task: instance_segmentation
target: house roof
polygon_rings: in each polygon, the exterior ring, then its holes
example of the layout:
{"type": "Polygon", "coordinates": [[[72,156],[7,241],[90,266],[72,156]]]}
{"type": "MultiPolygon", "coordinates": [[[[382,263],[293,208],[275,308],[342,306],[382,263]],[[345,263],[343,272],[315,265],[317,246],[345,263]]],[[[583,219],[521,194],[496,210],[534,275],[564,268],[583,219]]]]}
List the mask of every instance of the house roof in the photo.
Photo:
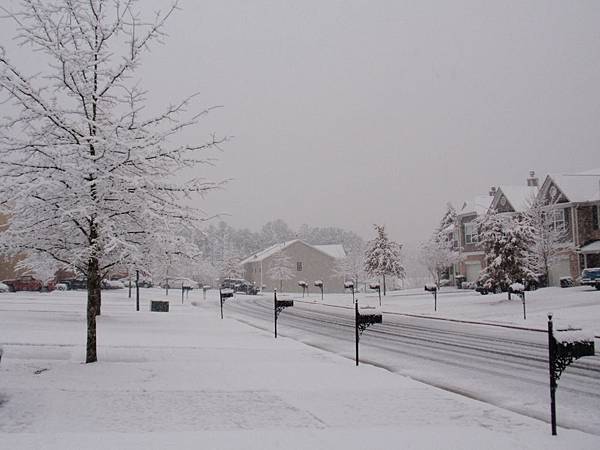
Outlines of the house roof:
{"type": "Polygon", "coordinates": [[[293,244],[299,242],[301,242],[325,254],[334,258],[342,258],[346,256],[343,246],[339,244],[323,245],[311,245],[299,239],[295,239],[276,244],[267,248],[248,257],[240,262],[241,265],[251,262],[255,262],[262,261],[271,256],[283,250],[293,244]]]}
{"type": "MultiPolygon", "coordinates": [[[[521,212],[526,210],[535,198],[539,190],[539,187],[513,185],[503,185],[498,187],[498,192],[503,193],[515,212],[521,212]]],[[[501,195],[496,194],[492,203],[491,206],[496,206],[497,199],[499,199],[501,195]]]]}
{"type": "Polygon", "coordinates": [[[278,243],[269,247],[250,256],[240,262],[240,264],[244,264],[250,262],[257,261],[261,261],[269,257],[286,248],[292,244],[301,240],[295,238],[294,240],[282,242],[283,243],[278,243]]]}
{"type": "Polygon", "coordinates": [[[580,253],[585,254],[593,254],[600,253],[600,240],[597,240],[580,248],[580,253]]]}
{"type": "Polygon", "coordinates": [[[335,258],[342,258],[346,257],[346,252],[341,244],[331,244],[327,245],[313,245],[313,247],[335,258]]]}
{"type": "Polygon", "coordinates": [[[466,202],[458,213],[458,215],[477,214],[477,215],[484,214],[488,211],[493,199],[493,197],[489,195],[484,195],[482,196],[476,196],[473,200],[466,202]]]}
{"type": "Polygon", "coordinates": [[[548,178],[554,182],[562,192],[569,202],[578,202],[600,201],[600,168],[573,174],[549,174],[548,178]]]}

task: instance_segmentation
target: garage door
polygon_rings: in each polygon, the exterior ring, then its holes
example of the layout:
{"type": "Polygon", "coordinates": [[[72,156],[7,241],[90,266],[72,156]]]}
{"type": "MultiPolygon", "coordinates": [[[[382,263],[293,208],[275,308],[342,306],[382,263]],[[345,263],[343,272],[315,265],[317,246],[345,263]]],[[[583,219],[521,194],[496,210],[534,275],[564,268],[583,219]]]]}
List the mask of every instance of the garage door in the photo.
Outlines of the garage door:
{"type": "Polygon", "coordinates": [[[555,262],[549,269],[549,282],[550,286],[560,286],[560,278],[563,277],[571,276],[570,267],[570,262],[568,258],[564,258],[555,262]]]}
{"type": "Polygon", "coordinates": [[[467,281],[476,281],[478,278],[482,268],[481,267],[481,263],[479,262],[467,262],[465,263],[466,271],[466,277],[467,281]]]}

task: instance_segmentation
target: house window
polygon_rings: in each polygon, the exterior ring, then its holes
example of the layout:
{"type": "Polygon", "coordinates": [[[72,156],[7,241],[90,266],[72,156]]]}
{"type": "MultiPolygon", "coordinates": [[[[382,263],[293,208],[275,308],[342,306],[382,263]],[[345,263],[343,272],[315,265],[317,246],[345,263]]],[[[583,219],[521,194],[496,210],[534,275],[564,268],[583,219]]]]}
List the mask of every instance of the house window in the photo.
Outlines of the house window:
{"type": "Polygon", "coordinates": [[[457,248],[459,247],[459,241],[458,230],[455,229],[452,233],[452,248],[456,249],[457,248]]]}
{"type": "Polygon", "coordinates": [[[479,242],[479,236],[478,236],[476,224],[473,222],[469,222],[464,224],[465,243],[468,244],[475,244],[479,242]]]}
{"type": "Polygon", "coordinates": [[[600,205],[597,205],[593,207],[593,212],[592,225],[594,230],[596,230],[600,229],[600,205]]]}
{"type": "Polygon", "coordinates": [[[565,209],[556,209],[551,211],[549,217],[550,222],[550,226],[553,230],[564,231],[566,230],[565,209]]]}
{"type": "Polygon", "coordinates": [[[302,271],[303,267],[303,266],[302,262],[297,262],[297,271],[302,271]]]}

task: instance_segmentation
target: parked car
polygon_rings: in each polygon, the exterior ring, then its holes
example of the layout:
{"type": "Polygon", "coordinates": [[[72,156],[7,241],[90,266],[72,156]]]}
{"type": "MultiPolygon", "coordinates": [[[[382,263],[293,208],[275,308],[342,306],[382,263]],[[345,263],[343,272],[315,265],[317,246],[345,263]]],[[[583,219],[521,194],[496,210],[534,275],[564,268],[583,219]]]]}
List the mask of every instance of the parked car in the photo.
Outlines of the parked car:
{"type": "Polygon", "coordinates": [[[183,285],[183,287],[187,289],[195,289],[199,288],[199,284],[193,280],[188,278],[180,277],[170,278],[164,280],[158,285],[162,288],[177,289],[181,289],[183,285]]]}
{"type": "Polygon", "coordinates": [[[0,282],[0,293],[2,293],[9,292],[10,290],[9,286],[2,282],[0,282]]]}
{"type": "Polygon", "coordinates": [[[221,289],[232,289],[236,292],[243,293],[249,295],[255,295],[259,293],[259,288],[254,284],[244,279],[232,278],[227,278],[222,281],[221,285],[221,289]]]}
{"type": "Polygon", "coordinates": [[[117,280],[106,280],[106,279],[101,281],[101,285],[102,289],[121,289],[125,288],[125,286],[121,281],[117,280]]]}
{"type": "Polygon", "coordinates": [[[28,275],[24,275],[15,279],[5,280],[2,283],[6,284],[11,292],[22,291],[42,291],[43,283],[32,276],[28,275]]]}
{"type": "Polygon", "coordinates": [[[583,270],[580,281],[581,285],[590,286],[594,287],[598,290],[600,290],[600,268],[589,268],[583,270]]]}
{"type": "Polygon", "coordinates": [[[69,279],[65,279],[60,281],[60,283],[67,285],[67,289],[70,290],[77,290],[81,289],[83,290],[87,289],[87,280],[83,278],[71,278],[69,279]]]}
{"type": "MultiPolygon", "coordinates": [[[[153,287],[153,282],[151,278],[144,277],[140,276],[139,281],[139,287],[144,288],[149,288],[153,287]]],[[[130,277],[132,278],[126,277],[128,278],[120,278],[119,281],[126,287],[128,287],[130,282],[132,287],[135,287],[136,280],[135,276],[130,277]]]]}

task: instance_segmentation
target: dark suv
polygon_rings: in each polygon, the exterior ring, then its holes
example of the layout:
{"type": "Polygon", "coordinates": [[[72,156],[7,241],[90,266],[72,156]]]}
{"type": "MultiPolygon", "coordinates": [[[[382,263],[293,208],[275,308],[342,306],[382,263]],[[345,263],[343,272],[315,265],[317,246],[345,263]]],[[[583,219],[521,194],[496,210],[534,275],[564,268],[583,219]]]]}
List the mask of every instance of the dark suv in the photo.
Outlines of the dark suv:
{"type": "Polygon", "coordinates": [[[597,288],[595,289],[600,290],[600,268],[589,268],[583,270],[581,277],[581,285],[591,286],[597,288]]]}
{"type": "Polygon", "coordinates": [[[254,295],[258,294],[259,290],[257,286],[251,283],[244,279],[227,278],[222,281],[221,286],[222,289],[232,289],[236,292],[242,293],[250,295],[254,295]]]}

